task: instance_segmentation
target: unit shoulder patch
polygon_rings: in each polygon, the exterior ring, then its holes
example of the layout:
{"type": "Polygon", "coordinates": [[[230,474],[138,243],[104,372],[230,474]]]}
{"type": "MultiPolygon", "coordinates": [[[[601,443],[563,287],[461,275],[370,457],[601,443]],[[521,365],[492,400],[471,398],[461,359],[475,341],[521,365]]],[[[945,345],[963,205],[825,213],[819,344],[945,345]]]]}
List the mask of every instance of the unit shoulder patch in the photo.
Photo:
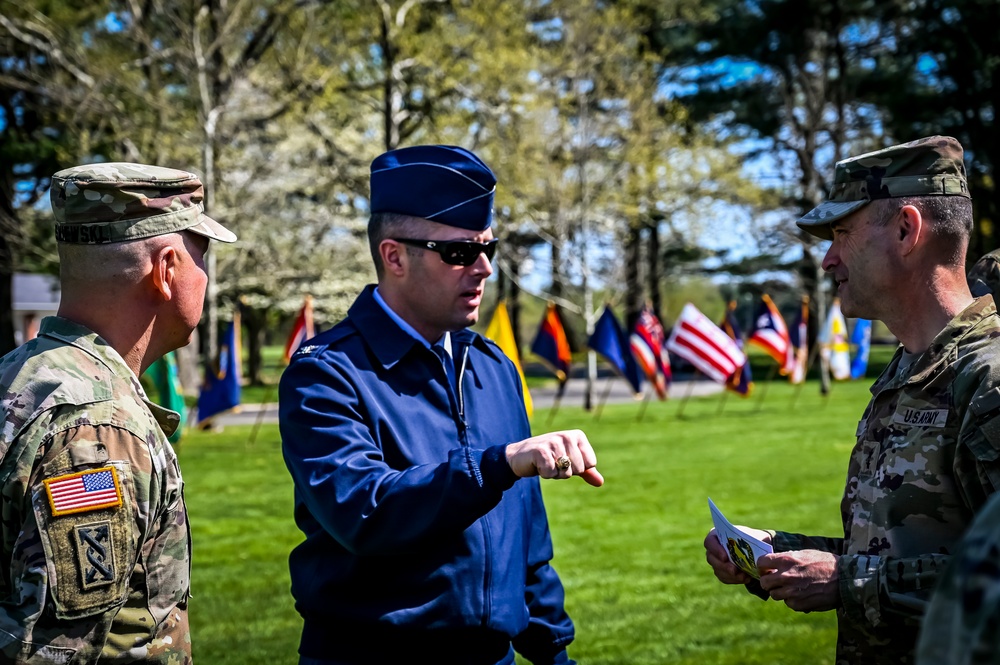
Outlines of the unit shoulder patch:
{"type": "Polygon", "coordinates": [[[77,569],[80,576],[80,589],[85,592],[94,588],[113,584],[116,579],[112,524],[107,520],[75,526],[73,539],[77,552],[77,569]]]}

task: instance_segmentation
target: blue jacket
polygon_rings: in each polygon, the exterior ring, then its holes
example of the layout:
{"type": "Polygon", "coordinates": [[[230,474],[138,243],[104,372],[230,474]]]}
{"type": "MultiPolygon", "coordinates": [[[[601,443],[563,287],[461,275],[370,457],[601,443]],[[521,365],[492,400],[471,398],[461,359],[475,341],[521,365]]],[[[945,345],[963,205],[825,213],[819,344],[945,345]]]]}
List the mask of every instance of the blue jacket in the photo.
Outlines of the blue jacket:
{"type": "Polygon", "coordinates": [[[494,343],[469,330],[452,333],[452,350],[460,390],[448,384],[444,366],[435,354],[400,328],[374,299],[369,285],[353,304],[346,319],[302,345],[281,377],[279,395],[283,454],[295,484],[295,519],[306,538],[290,555],[292,593],[304,622],[300,654],[337,663],[408,662],[425,652],[439,663],[513,663],[512,647],[534,663],[569,663],[565,650],[575,632],[563,607],[563,586],[549,562],[553,552],[538,478],[518,479],[506,463],[505,446],[531,436],[516,368],[494,343]]]}

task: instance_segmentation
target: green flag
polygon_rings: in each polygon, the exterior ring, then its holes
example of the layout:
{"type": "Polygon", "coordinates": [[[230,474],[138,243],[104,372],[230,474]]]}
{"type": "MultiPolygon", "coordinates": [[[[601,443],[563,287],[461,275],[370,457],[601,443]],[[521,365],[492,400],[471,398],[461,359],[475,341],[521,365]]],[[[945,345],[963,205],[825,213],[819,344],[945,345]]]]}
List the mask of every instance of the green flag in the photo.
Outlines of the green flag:
{"type": "Polygon", "coordinates": [[[186,408],[178,377],[177,363],[174,352],[170,352],[156,361],[148,368],[146,373],[152,382],[158,394],[157,403],[161,406],[180,413],[180,423],[177,429],[169,438],[170,443],[176,443],[180,440],[185,423],[186,408]]]}

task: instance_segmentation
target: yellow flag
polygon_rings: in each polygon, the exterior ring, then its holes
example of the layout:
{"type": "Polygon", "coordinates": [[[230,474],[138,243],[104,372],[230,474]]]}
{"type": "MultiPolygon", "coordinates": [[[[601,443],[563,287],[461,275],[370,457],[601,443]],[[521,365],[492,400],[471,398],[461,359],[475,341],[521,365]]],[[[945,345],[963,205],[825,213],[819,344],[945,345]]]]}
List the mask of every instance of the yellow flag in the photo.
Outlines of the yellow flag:
{"type": "Polygon", "coordinates": [[[505,301],[501,300],[497,305],[486,331],[485,336],[493,340],[510,360],[514,363],[521,380],[526,411],[529,418],[533,415],[533,406],[531,397],[519,359],[519,355],[505,301]]]}

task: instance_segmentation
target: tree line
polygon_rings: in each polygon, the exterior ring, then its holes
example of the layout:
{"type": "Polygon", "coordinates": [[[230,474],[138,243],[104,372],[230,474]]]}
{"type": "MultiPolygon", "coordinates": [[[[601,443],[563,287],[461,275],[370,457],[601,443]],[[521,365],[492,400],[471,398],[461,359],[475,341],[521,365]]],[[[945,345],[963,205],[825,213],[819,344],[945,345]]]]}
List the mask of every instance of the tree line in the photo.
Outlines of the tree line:
{"type": "Polygon", "coordinates": [[[994,220],[999,203],[992,173],[1000,148],[993,126],[996,63],[991,51],[1000,5],[984,0],[610,0],[582,3],[571,0],[149,0],[0,0],[0,353],[14,347],[10,278],[15,271],[55,272],[57,264],[50,220],[41,203],[53,172],[86,161],[137,161],[197,170],[206,184],[208,211],[239,233],[237,246],[212,249],[202,351],[214,351],[220,316],[239,306],[250,349],[249,377],[258,380],[264,332],[297,311],[305,293],[312,294],[317,321],[335,322],[372,274],[365,237],[368,165],[383,150],[416,143],[458,144],[478,152],[497,174],[498,292],[506,299],[517,331],[521,295],[528,286],[587,323],[609,299],[632,320],[647,302],[662,319],[664,283],[693,274],[724,273],[794,309],[803,290],[811,295],[818,322],[827,308],[819,263],[823,249],[790,222],[825,196],[836,159],[929,134],[952,134],[965,144],[978,223],[970,259],[998,245],[994,220]],[[705,248],[718,216],[735,214],[747,220],[743,254],[710,256],[705,248]],[[783,275],[761,283],[760,273],[777,269],[783,275]]]}

